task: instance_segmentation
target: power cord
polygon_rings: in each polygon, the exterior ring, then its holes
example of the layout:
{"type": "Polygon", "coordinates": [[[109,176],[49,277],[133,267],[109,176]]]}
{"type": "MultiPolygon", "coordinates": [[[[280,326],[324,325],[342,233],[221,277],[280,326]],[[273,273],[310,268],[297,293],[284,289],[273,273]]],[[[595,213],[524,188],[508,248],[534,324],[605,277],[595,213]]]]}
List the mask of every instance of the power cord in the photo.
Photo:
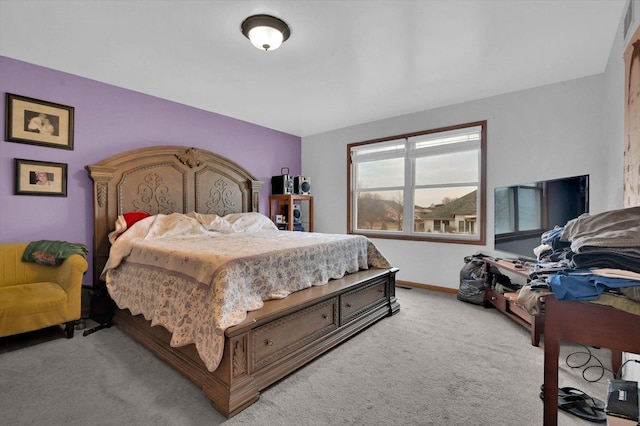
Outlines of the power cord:
{"type": "Polygon", "coordinates": [[[622,377],[622,371],[624,367],[627,363],[632,362],[639,363],[640,365],[640,360],[634,359],[628,359],[624,361],[620,367],[616,375],[616,379],[621,379],[622,377]]]}
{"type": "Polygon", "coordinates": [[[581,345],[584,349],[584,351],[576,351],[569,354],[565,359],[566,364],[571,368],[583,368],[582,375],[583,379],[588,382],[597,382],[601,380],[607,372],[611,373],[614,379],[620,379],[623,368],[627,363],[632,362],[640,363],[640,360],[632,359],[627,359],[620,367],[617,372],[605,367],[601,360],[593,354],[589,348],[585,345],[581,345]],[[586,360],[582,364],[571,365],[570,358],[584,354],[588,356],[586,360]],[[586,373],[594,369],[600,369],[600,375],[595,379],[588,379],[586,373]],[[597,365],[587,365],[593,360],[597,365]]]}

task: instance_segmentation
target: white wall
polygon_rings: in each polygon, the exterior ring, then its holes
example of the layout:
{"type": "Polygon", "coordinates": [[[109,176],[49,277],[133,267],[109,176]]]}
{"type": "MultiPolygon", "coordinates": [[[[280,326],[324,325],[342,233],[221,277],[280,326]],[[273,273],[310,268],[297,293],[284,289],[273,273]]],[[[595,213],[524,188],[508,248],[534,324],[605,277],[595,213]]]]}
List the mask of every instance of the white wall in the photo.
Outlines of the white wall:
{"type": "MultiPolygon", "coordinates": [[[[590,209],[593,213],[622,207],[622,190],[624,122],[624,64],[623,13],[604,74],[558,84],[383,120],[304,138],[302,142],[302,174],[312,177],[312,190],[315,197],[315,230],[322,232],[346,232],[346,207],[347,199],[346,176],[346,147],[349,143],[472,121],[488,119],[487,223],[487,246],[476,246],[376,239],[376,243],[395,266],[400,268],[398,279],[413,282],[453,288],[457,288],[463,257],[476,251],[493,253],[493,191],[496,186],[590,173],[590,209]]],[[[640,364],[631,362],[625,369],[625,379],[640,380],[640,364]]],[[[634,0],[635,16],[628,33],[633,34],[640,24],[640,0],[634,0]]],[[[627,354],[626,358],[640,359],[638,355],[627,354]]]]}
{"type": "Polygon", "coordinates": [[[465,256],[480,251],[493,254],[493,192],[495,187],[584,174],[590,174],[590,212],[598,212],[618,207],[622,195],[611,195],[621,192],[621,175],[611,178],[609,169],[622,167],[621,141],[605,137],[603,122],[603,100],[605,96],[605,79],[603,74],[561,83],[373,122],[308,137],[302,139],[302,175],[310,176],[314,198],[314,229],[319,232],[346,233],[347,178],[347,144],[372,139],[481,120],[488,120],[487,195],[487,242],[486,246],[378,239],[373,240],[395,267],[401,268],[397,279],[411,282],[450,288],[459,288],[459,272],[465,256]]]}

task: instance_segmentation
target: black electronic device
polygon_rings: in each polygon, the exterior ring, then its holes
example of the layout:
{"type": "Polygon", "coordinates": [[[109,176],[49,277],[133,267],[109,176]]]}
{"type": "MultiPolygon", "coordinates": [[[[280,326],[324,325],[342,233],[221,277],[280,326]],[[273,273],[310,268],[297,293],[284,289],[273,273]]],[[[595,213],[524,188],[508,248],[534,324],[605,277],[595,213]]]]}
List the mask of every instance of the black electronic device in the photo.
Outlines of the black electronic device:
{"type": "Polygon", "coordinates": [[[115,309],[115,303],[108,294],[106,287],[100,286],[87,287],[90,299],[89,302],[89,318],[98,323],[98,325],[84,331],[82,336],[87,336],[95,332],[105,328],[110,328],[112,324],[112,320],[115,309]]]}
{"type": "Polygon", "coordinates": [[[294,180],[289,174],[289,169],[285,167],[281,169],[281,175],[277,176],[273,176],[271,180],[272,188],[272,194],[276,195],[285,194],[294,194],[294,180]]]}
{"type": "Polygon", "coordinates": [[[294,176],[294,193],[301,195],[310,195],[310,178],[306,176],[294,176]]]}
{"type": "Polygon", "coordinates": [[[293,216],[294,224],[296,223],[300,223],[301,221],[301,215],[302,217],[300,206],[296,204],[294,204],[293,207],[293,216]]]}
{"type": "Polygon", "coordinates": [[[295,231],[299,231],[304,232],[304,228],[302,225],[301,218],[302,214],[300,206],[294,203],[293,208],[293,223],[294,225],[293,230],[295,231]]]}
{"type": "Polygon", "coordinates": [[[514,185],[507,187],[495,187],[494,192],[494,235],[495,239],[494,246],[495,250],[520,256],[533,257],[534,249],[540,245],[541,234],[558,226],[563,226],[569,221],[589,211],[589,175],[582,175],[514,185]]]}

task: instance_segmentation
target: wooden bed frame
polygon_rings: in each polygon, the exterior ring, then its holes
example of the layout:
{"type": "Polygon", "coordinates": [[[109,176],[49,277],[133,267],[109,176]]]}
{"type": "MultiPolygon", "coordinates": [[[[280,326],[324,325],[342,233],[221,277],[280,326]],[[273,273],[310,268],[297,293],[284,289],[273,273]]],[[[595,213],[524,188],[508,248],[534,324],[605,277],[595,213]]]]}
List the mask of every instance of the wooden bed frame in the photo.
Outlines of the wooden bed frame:
{"type": "MultiPolygon", "coordinates": [[[[395,282],[396,268],[361,271],[323,285],[296,292],[284,299],[267,301],[262,309],[249,313],[245,321],[226,330],[224,353],[218,368],[213,372],[208,371],[199,357],[193,344],[176,348],[169,346],[171,334],[164,327],[153,327],[140,315],[134,316],[127,310],[116,309],[113,321],[119,328],[202,388],[214,407],[227,417],[231,417],[258,400],[261,391],[380,319],[397,313],[400,308],[395,296],[395,282]]],[[[225,215],[230,213],[258,211],[261,183],[236,163],[206,150],[181,146],[157,146],[124,152],[86,167],[94,184],[94,222],[93,277],[94,286],[105,287],[99,276],[109,256],[108,233],[114,230],[117,216],[130,211],[144,211],[151,214],[195,211],[199,213],[225,215]]]]}

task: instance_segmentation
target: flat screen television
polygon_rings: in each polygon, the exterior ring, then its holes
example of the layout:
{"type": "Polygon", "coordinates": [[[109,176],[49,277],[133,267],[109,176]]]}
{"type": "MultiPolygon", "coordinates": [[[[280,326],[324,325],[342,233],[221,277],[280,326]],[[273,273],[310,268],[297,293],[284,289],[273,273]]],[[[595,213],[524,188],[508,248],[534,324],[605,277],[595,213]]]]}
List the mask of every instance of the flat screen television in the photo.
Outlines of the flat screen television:
{"type": "Polygon", "coordinates": [[[541,234],[558,226],[563,226],[569,221],[589,211],[589,175],[583,175],[495,188],[494,200],[495,210],[495,250],[513,254],[517,257],[528,259],[535,259],[534,249],[541,244],[541,234]]]}

